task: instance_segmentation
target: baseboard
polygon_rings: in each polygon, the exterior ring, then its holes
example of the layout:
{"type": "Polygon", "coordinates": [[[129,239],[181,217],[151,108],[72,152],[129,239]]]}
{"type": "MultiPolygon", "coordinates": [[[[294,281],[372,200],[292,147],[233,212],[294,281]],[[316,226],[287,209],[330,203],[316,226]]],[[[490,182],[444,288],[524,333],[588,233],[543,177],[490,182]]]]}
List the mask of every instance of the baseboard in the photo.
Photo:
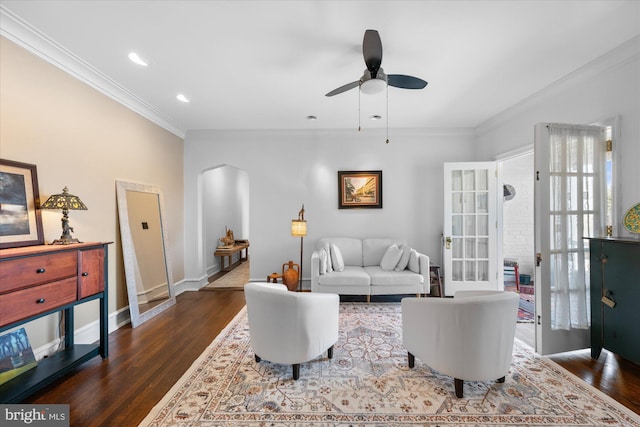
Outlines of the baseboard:
{"type": "MultiPolygon", "coordinates": [[[[100,321],[96,320],[74,331],[74,342],[77,344],[90,344],[99,341],[100,335],[100,321]]],[[[128,306],[110,314],[108,318],[108,331],[110,333],[131,322],[129,308],[128,306]]],[[[56,339],[33,350],[36,359],[39,360],[52,354],[58,351],[61,341],[61,337],[56,339]]]]}
{"type": "Polygon", "coordinates": [[[204,275],[199,278],[193,279],[184,279],[176,284],[174,284],[175,295],[177,296],[185,292],[190,291],[197,291],[208,284],[208,276],[204,275]]]}

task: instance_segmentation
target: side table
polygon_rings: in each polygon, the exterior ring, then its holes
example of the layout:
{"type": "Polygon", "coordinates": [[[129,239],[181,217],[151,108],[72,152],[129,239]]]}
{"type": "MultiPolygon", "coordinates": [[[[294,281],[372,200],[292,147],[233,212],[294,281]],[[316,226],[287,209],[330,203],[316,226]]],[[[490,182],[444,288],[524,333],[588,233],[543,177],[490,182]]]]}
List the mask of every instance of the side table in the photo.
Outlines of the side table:
{"type": "MultiPolygon", "coordinates": [[[[444,297],[443,289],[442,285],[442,281],[440,273],[440,266],[436,265],[430,265],[430,275],[433,274],[439,293],[439,297],[444,297]]],[[[429,279],[430,286],[431,284],[431,276],[429,279]]]]}
{"type": "Polygon", "coordinates": [[[267,282],[270,283],[278,283],[278,279],[282,279],[282,275],[277,273],[273,273],[267,276],[267,282]]]}

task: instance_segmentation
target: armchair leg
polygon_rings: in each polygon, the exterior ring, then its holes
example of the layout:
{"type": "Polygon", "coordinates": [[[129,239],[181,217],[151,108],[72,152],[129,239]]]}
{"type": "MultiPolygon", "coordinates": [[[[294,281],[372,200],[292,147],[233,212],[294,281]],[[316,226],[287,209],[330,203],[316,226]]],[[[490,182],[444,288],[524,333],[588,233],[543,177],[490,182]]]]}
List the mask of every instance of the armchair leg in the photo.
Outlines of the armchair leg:
{"type": "Polygon", "coordinates": [[[460,379],[456,378],[454,379],[455,387],[455,393],[457,398],[462,398],[463,396],[463,389],[464,381],[460,379]]]}
{"type": "Polygon", "coordinates": [[[415,365],[415,356],[409,352],[408,355],[408,364],[409,368],[413,368],[415,365]]]}
{"type": "Polygon", "coordinates": [[[332,359],[333,355],[333,352],[334,346],[331,346],[328,350],[328,358],[331,359],[332,359]]]}
{"type": "Polygon", "coordinates": [[[300,364],[294,364],[292,365],[293,369],[293,378],[294,380],[298,380],[300,375],[300,364]]]}
{"type": "Polygon", "coordinates": [[[261,358],[256,354],[254,354],[255,360],[257,363],[261,362],[261,358]]]}
{"type": "Polygon", "coordinates": [[[505,381],[505,376],[502,377],[496,380],[499,383],[504,383],[505,381]]]}

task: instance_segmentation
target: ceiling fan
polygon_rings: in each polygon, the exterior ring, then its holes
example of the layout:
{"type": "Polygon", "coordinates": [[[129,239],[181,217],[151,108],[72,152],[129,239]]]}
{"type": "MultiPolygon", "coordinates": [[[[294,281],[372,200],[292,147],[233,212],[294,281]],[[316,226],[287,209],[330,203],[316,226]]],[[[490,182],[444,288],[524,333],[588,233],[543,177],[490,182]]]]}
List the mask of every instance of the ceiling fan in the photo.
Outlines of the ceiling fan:
{"type": "Polygon", "coordinates": [[[382,57],[382,45],[379,33],[375,30],[366,30],[364,35],[363,44],[363,54],[365,63],[367,68],[360,79],[337,88],[327,93],[326,96],[329,97],[336,95],[357,87],[364,93],[376,93],[382,90],[388,85],[404,89],[422,89],[427,86],[427,82],[419,78],[407,75],[397,74],[386,75],[381,67],[382,57]]]}

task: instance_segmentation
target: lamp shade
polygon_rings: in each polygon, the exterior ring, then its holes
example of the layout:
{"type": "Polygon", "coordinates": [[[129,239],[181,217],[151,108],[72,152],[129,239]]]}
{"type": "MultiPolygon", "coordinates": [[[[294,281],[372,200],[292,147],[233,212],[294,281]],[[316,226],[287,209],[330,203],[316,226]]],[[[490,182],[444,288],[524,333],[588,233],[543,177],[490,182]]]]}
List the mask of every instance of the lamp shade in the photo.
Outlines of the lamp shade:
{"type": "Polygon", "coordinates": [[[291,235],[295,237],[305,237],[307,234],[307,224],[306,220],[302,220],[294,219],[291,223],[291,235]]]}
{"type": "Polygon", "coordinates": [[[41,206],[42,209],[51,209],[74,210],[86,210],[88,209],[85,204],[81,201],[79,197],[69,193],[68,187],[64,186],[63,193],[59,194],[51,195],[41,206]]]}
{"type": "Polygon", "coordinates": [[[41,205],[41,209],[61,209],[63,213],[62,219],[61,220],[63,232],[60,238],[55,240],[52,244],[62,244],[81,243],[78,239],[72,237],[71,233],[74,229],[69,225],[68,210],[86,210],[88,209],[85,204],[81,201],[79,197],[69,193],[68,189],[65,185],[63,193],[50,196],[45,203],[41,205]]]}

